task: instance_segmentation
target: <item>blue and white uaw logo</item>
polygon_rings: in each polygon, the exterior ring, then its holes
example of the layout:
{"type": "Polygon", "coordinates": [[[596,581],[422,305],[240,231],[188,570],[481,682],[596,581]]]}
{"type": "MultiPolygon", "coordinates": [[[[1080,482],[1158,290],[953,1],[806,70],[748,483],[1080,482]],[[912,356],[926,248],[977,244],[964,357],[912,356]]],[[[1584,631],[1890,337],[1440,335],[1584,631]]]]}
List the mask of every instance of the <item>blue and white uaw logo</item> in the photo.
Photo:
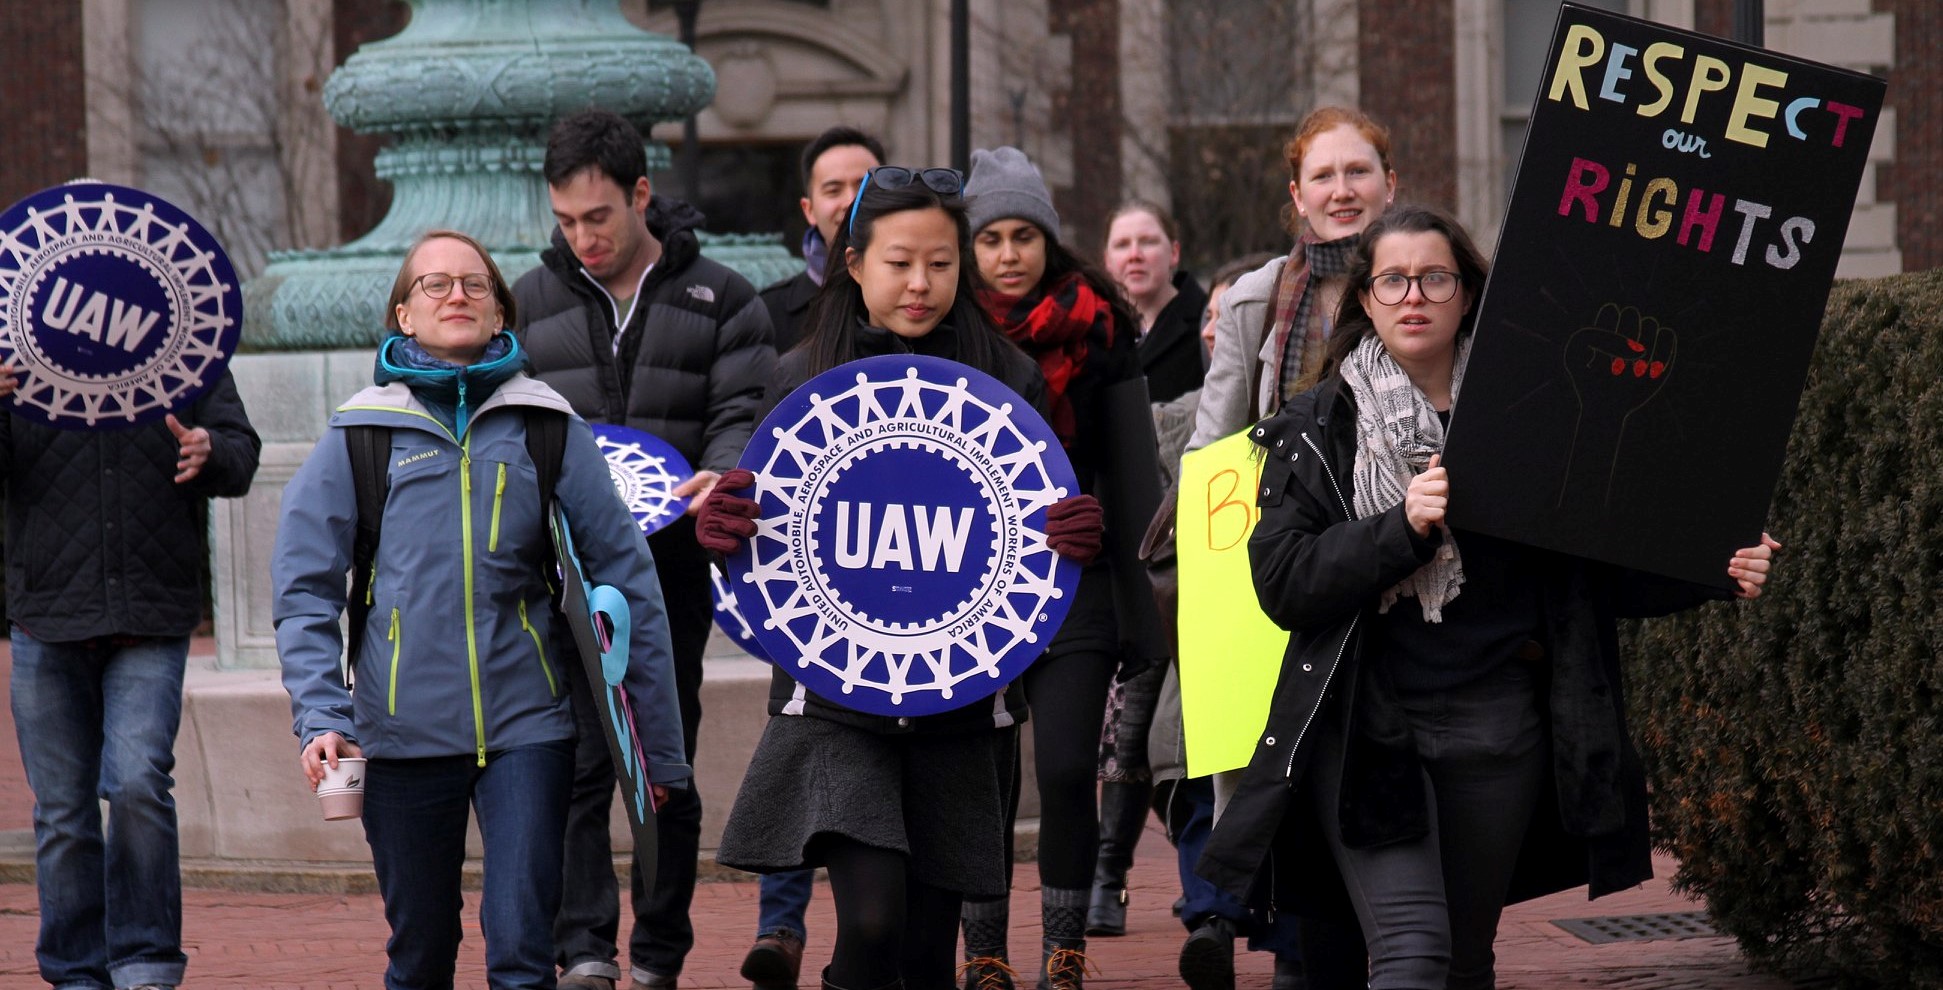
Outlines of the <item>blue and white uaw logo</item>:
{"type": "Polygon", "coordinates": [[[689,499],[673,495],[673,489],[691,477],[694,472],[679,451],[662,439],[646,432],[617,424],[597,423],[591,425],[597,443],[607,461],[613,485],[644,534],[652,534],[684,514],[689,499]]]}
{"type": "Polygon", "coordinates": [[[1046,546],[1045,509],[1078,490],[1075,476],[1054,433],[1025,401],[996,380],[956,362],[918,356],[882,356],[844,365],[818,376],[787,397],[759,426],[740,463],[757,475],[754,497],[762,509],[757,534],[727,562],[738,602],[769,658],[821,697],[868,713],[925,716],[989,697],[1022,672],[1047,646],[1070,606],[1080,571],[1046,546]]]}
{"type": "Polygon", "coordinates": [[[217,381],[236,347],[241,329],[241,293],[234,270],[217,240],[192,218],[159,197],[127,187],[84,181],[42,190],[0,213],[0,360],[14,362],[20,382],[12,398],[17,413],[42,418],[51,426],[76,429],[125,426],[155,421],[184,406],[217,381]]]}

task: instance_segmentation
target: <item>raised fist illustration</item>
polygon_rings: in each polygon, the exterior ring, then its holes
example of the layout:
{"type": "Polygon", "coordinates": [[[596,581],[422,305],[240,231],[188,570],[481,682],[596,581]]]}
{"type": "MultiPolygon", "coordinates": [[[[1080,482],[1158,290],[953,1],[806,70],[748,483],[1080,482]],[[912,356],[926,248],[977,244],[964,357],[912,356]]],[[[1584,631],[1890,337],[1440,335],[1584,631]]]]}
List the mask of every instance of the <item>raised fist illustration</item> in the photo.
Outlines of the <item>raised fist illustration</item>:
{"type": "Polygon", "coordinates": [[[1584,414],[1600,420],[1620,420],[1653,399],[1674,369],[1677,347],[1676,331],[1632,307],[1609,303],[1601,306],[1592,325],[1581,328],[1568,339],[1564,353],[1566,369],[1584,414]]]}
{"type": "Polygon", "coordinates": [[[1601,306],[1592,323],[1569,336],[1562,360],[1579,405],[1578,421],[1558,501],[1561,508],[1574,499],[1582,506],[1605,506],[1628,417],[1655,398],[1675,369],[1678,334],[1654,317],[1643,315],[1634,307],[1608,303],[1601,306]]]}

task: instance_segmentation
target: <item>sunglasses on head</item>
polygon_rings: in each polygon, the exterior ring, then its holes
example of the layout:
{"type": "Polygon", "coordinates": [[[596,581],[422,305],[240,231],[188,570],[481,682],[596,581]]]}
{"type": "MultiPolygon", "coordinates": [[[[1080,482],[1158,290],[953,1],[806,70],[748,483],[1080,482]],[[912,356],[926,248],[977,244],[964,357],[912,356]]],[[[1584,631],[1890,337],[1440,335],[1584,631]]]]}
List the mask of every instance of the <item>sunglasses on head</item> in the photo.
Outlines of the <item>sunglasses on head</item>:
{"type": "Polygon", "coordinates": [[[965,176],[955,169],[937,167],[915,170],[899,166],[880,166],[867,172],[859,186],[848,218],[847,229],[854,231],[855,220],[864,192],[874,182],[882,189],[893,190],[906,188],[918,181],[939,195],[948,197],[962,195],[965,176]]]}

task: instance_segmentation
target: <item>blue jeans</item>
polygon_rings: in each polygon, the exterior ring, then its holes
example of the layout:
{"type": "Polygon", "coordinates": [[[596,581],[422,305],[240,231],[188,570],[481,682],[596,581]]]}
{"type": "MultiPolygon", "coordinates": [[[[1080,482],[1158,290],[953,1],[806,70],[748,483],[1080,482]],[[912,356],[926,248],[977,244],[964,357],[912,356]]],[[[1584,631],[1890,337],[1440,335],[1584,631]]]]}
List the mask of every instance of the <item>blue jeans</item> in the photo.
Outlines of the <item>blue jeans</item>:
{"type": "Polygon", "coordinates": [[[761,875],[759,887],[759,919],[757,933],[758,937],[788,931],[800,941],[806,940],[805,914],[812,895],[814,871],[801,870],[782,873],[761,875]]]}
{"type": "Polygon", "coordinates": [[[461,932],[461,883],[469,805],[477,813],[484,850],[484,888],[480,911],[489,985],[495,990],[553,990],[551,923],[559,905],[566,807],[573,770],[573,741],[561,740],[490,753],[483,769],[472,755],[413,759],[372,759],[367,767],[363,820],[390,929],[386,990],[451,990],[461,932]]]}
{"type": "Polygon", "coordinates": [[[12,630],[11,705],[26,775],[35,796],[34,823],[41,927],[35,949],[42,978],[58,990],[84,990],[149,983],[179,985],[188,961],[181,949],[181,893],[176,810],[172,795],[173,748],[180,721],[188,637],[131,638],[120,644],[97,640],[69,643],[41,642],[16,625],[12,630]],[[104,841],[99,800],[109,803],[108,827],[104,841]]]}

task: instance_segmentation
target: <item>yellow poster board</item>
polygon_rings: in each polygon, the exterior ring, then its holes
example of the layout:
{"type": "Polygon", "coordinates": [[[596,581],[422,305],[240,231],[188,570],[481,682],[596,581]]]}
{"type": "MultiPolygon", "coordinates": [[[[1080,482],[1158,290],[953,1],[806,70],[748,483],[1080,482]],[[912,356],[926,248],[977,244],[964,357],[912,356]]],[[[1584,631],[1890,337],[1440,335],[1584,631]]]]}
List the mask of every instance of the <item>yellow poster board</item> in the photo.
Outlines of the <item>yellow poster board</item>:
{"type": "Polygon", "coordinates": [[[1247,541],[1261,515],[1255,501],[1262,467],[1245,430],[1183,457],[1176,529],[1179,591],[1179,673],[1188,775],[1197,777],[1246,766],[1263,730],[1289,635],[1260,611],[1250,572],[1247,541]]]}

